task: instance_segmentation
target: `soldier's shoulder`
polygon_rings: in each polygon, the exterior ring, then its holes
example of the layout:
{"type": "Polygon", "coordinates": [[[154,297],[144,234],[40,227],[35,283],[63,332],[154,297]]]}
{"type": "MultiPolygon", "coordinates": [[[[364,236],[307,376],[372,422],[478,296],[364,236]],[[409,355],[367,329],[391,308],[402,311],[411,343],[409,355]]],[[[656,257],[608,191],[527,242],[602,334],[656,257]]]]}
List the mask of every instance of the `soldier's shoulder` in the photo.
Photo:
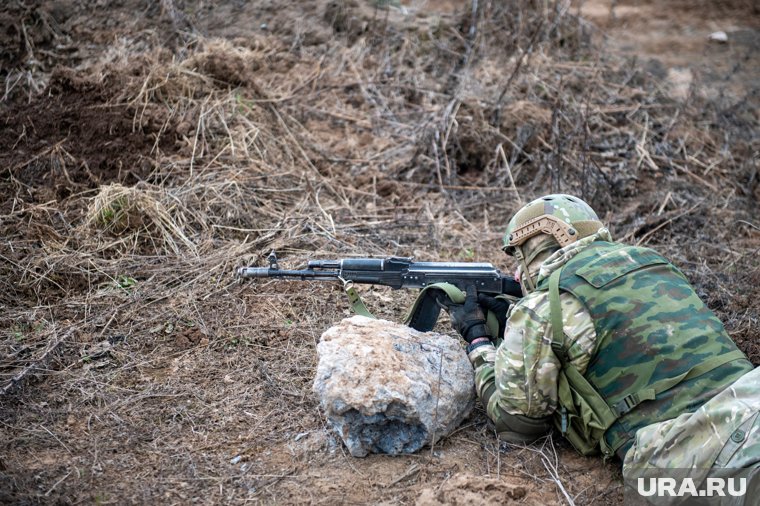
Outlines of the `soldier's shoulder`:
{"type": "Polygon", "coordinates": [[[526,295],[518,301],[515,305],[516,308],[529,308],[534,309],[548,303],[548,292],[538,290],[540,291],[534,291],[526,295]]]}
{"type": "MultiPolygon", "coordinates": [[[[513,311],[528,311],[533,312],[548,318],[550,311],[548,291],[537,290],[527,295],[518,301],[513,307],[513,311]]],[[[583,307],[580,302],[571,292],[560,292],[560,299],[563,305],[563,309],[569,306],[573,306],[583,307]]]]}
{"type": "Polygon", "coordinates": [[[547,321],[550,317],[550,311],[548,293],[541,291],[535,291],[521,298],[511,309],[510,318],[513,321],[520,320],[547,321]]]}

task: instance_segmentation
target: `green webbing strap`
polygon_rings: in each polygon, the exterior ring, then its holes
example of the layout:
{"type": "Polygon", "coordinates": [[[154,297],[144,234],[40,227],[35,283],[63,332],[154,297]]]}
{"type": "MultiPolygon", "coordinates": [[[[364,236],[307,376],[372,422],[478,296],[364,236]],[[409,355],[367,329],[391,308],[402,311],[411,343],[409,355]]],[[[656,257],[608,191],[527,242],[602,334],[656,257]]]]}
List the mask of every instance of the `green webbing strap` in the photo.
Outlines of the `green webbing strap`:
{"type": "Polygon", "coordinates": [[[562,268],[556,270],[550,275],[549,282],[550,319],[552,327],[552,342],[551,347],[563,366],[567,363],[568,359],[566,350],[564,346],[564,338],[563,323],[561,305],[559,290],[559,282],[562,268]]]}
{"type": "MultiPolygon", "coordinates": [[[[503,333],[505,329],[500,328],[499,322],[496,314],[489,310],[486,313],[486,325],[489,331],[494,338],[493,341],[495,346],[499,347],[504,337],[503,333]]],[[[497,299],[506,301],[512,306],[518,302],[518,298],[510,295],[502,294],[495,297],[497,299]]]]}
{"type": "Polygon", "coordinates": [[[612,450],[606,443],[603,433],[618,420],[619,416],[609,405],[592,384],[570,363],[564,343],[564,332],[559,287],[561,268],[550,274],[548,288],[550,307],[550,319],[552,327],[552,349],[562,365],[558,390],[561,418],[559,425],[562,433],[578,451],[585,455],[593,454],[597,446],[588,442],[598,440],[604,455],[609,458],[625,441],[615,441],[612,450]],[[593,433],[581,435],[576,427],[568,423],[568,409],[573,410],[571,416],[584,417],[581,425],[593,433]],[[576,395],[585,402],[590,411],[576,411],[576,395]]]}
{"type": "Polygon", "coordinates": [[[376,317],[369,311],[351,282],[344,282],[344,288],[350,302],[351,308],[355,314],[375,319],[376,317]]]}
{"type": "Polygon", "coordinates": [[[610,457],[614,452],[605,447],[604,432],[618,420],[618,416],[590,382],[570,363],[564,344],[564,332],[559,287],[561,268],[551,274],[549,281],[550,318],[552,326],[552,348],[562,366],[558,388],[558,397],[561,407],[560,411],[561,417],[560,424],[561,432],[579,452],[586,456],[596,452],[596,444],[589,441],[599,441],[602,446],[602,451],[606,457],[610,457]],[[569,423],[570,416],[582,419],[581,425],[587,433],[582,436],[576,424],[569,423]],[[587,404],[587,409],[576,409],[577,400],[576,396],[587,404]]]}
{"type": "MultiPolygon", "coordinates": [[[[503,339],[503,335],[499,335],[499,324],[498,320],[496,316],[492,311],[488,310],[486,313],[486,326],[488,330],[490,335],[494,338],[495,344],[500,343],[503,339]]],[[[500,299],[500,296],[496,297],[500,299]]]]}
{"type": "Polygon", "coordinates": [[[646,388],[627,396],[612,407],[621,416],[626,413],[645,400],[654,400],[656,396],[672,388],[678,384],[695,378],[729,362],[745,358],[745,356],[739,349],[734,351],[708,359],[675,377],[663,379],[652,384],[646,388]]]}
{"type": "Polygon", "coordinates": [[[624,446],[629,440],[625,437],[619,436],[613,436],[612,444],[607,443],[606,432],[599,438],[599,446],[601,451],[604,456],[604,460],[606,461],[614,456],[620,448],[624,446]]]}
{"type": "Polygon", "coordinates": [[[438,297],[445,294],[452,302],[459,304],[463,303],[465,299],[465,294],[452,283],[438,283],[432,284],[422,289],[412,306],[405,320],[405,324],[417,330],[425,332],[432,330],[436,323],[441,309],[437,302],[438,297]]]}

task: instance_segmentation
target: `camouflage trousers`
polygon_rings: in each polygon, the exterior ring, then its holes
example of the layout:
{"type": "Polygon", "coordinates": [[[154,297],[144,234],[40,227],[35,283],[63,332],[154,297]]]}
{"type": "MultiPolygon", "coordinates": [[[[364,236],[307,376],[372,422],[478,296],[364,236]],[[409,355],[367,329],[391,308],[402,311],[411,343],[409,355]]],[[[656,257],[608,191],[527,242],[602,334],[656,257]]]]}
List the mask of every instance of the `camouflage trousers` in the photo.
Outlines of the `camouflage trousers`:
{"type": "MultiPolygon", "coordinates": [[[[685,413],[677,418],[644,427],[637,432],[634,444],[624,458],[623,475],[627,484],[645,474],[651,477],[658,468],[668,474],[672,471],[677,470],[698,484],[703,482],[707,476],[719,476],[722,470],[757,469],[760,475],[760,368],[756,368],[740,378],[693,413],[685,413]]],[[[709,504],[746,504],[728,499],[709,504]]]]}

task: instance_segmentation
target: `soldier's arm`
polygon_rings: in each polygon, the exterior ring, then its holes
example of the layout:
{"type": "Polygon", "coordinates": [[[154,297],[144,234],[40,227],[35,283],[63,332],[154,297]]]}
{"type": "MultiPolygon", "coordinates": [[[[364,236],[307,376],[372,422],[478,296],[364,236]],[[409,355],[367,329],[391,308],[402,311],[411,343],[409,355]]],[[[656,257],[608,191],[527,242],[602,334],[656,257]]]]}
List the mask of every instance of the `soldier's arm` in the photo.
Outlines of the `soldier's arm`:
{"type": "MultiPolygon", "coordinates": [[[[498,350],[493,346],[479,346],[468,355],[474,367],[477,393],[502,438],[517,442],[524,442],[532,440],[546,432],[550,425],[550,418],[557,405],[557,379],[560,365],[551,348],[551,330],[548,299],[545,293],[537,292],[524,298],[512,311],[508,321],[503,341],[498,350]]],[[[560,298],[563,305],[564,328],[571,361],[583,374],[596,347],[596,334],[590,316],[577,299],[569,294],[563,293],[560,298]]]]}

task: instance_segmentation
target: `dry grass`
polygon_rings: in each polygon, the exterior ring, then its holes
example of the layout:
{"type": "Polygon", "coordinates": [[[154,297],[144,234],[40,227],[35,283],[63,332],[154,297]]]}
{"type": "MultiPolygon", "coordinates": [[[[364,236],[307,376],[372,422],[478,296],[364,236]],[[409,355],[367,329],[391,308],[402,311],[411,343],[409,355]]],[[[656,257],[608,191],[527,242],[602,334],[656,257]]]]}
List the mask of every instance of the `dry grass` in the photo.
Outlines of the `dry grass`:
{"type": "Polygon", "coordinates": [[[99,246],[98,249],[112,249],[116,244],[127,245],[131,251],[136,250],[139,242],[150,242],[156,251],[166,251],[176,254],[182,254],[185,248],[187,254],[196,253],[195,245],[184,233],[187,211],[176,197],[156,189],[138,186],[126,187],[118,183],[101,186],[98,193],[89,203],[85,219],[86,230],[94,231],[103,240],[101,233],[117,237],[116,242],[111,242],[104,246],[99,246]]]}
{"type": "MultiPolygon", "coordinates": [[[[290,267],[310,258],[394,254],[433,260],[479,259],[505,265],[497,245],[506,220],[525,200],[554,190],[579,194],[598,209],[617,237],[656,247],[676,260],[756,364],[760,355],[755,333],[760,315],[757,200],[757,131],[749,112],[732,107],[728,96],[712,101],[695,95],[681,104],[666,98],[658,82],[633,63],[618,60],[590,45],[590,28],[559,2],[475,2],[458,15],[413,17],[349,1],[340,12],[320,1],[310,7],[282,0],[273,12],[261,5],[231,16],[224,4],[214,13],[178,12],[174,2],[155,13],[163,29],[144,20],[143,32],[125,30],[123,47],[144,50],[85,61],[75,76],[108,98],[101,110],[128,110],[132,130],[149,138],[145,169],[124,166],[106,173],[61,148],[10,160],[1,219],[6,239],[0,248],[3,381],[29,368],[22,388],[2,397],[0,470],[1,500],[113,502],[412,502],[423,488],[436,486],[463,469],[531,480],[538,501],[605,504],[619,495],[614,468],[575,457],[560,444],[558,461],[553,445],[528,449],[500,448],[480,413],[429,457],[350,459],[327,432],[310,390],[319,333],[349,312],[338,287],[275,283],[239,286],[233,277],[235,266],[260,263],[273,248],[290,267]],[[270,28],[244,38],[212,31],[214,18],[255,26],[268,19],[270,28]],[[160,30],[178,31],[163,47],[160,30]],[[64,198],[54,192],[67,179],[64,198]]],[[[21,66],[7,73],[5,99],[20,116],[27,98],[39,101],[40,68],[26,87],[21,66]]],[[[368,302],[379,315],[400,321],[413,295],[368,289],[368,302]]],[[[24,146],[25,136],[16,135],[5,148],[24,146]]]]}

